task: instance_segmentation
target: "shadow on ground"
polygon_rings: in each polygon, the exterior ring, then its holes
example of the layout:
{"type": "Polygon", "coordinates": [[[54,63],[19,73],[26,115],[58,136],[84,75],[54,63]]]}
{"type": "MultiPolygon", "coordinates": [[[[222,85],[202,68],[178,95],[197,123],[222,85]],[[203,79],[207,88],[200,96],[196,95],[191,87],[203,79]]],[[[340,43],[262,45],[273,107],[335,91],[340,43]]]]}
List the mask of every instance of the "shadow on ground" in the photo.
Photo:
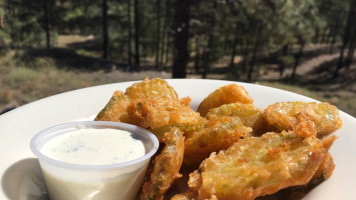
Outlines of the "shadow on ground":
{"type": "Polygon", "coordinates": [[[77,54],[75,50],[64,48],[54,48],[48,51],[44,49],[26,49],[25,53],[21,56],[21,60],[29,60],[35,58],[51,58],[54,60],[55,64],[58,68],[84,70],[88,71],[105,70],[109,71],[119,69],[126,71],[137,71],[140,69],[134,65],[130,66],[126,64],[121,63],[110,60],[100,59],[102,58],[96,58],[89,56],[81,55],[77,54]]]}

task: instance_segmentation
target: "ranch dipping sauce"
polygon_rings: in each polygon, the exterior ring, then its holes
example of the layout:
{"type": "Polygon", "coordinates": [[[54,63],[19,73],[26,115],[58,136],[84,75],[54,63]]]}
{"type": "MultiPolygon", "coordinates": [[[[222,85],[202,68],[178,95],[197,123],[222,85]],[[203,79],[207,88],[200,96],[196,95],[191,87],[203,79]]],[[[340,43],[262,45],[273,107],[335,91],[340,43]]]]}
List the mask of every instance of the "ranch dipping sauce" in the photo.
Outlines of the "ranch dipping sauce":
{"type": "Polygon", "coordinates": [[[122,123],[110,122],[89,121],[87,122],[77,122],[59,125],[43,130],[31,139],[31,148],[33,152],[39,159],[46,184],[47,191],[51,200],[133,200],[141,186],[150,158],[158,150],[158,139],[151,133],[144,129],[135,126],[122,123]]]}
{"type": "Polygon", "coordinates": [[[79,129],[56,137],[48,142],[41,148],[41,152],[45,155],[53,159],[74,164],[91,165],[105,165],[125,162],[136,159],[146,154],[143,142],[133,138],[131,132],[114,129],[95,129],[91,128],[89,129],[79,129]]]}

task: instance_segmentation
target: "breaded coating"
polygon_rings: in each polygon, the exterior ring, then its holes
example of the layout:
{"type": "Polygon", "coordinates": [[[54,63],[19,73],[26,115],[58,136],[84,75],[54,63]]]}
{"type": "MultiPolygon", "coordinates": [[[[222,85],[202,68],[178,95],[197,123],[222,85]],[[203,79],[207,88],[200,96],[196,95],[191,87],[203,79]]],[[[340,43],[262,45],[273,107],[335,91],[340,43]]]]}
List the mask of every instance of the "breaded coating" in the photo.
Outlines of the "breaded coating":
{"type": "Polygon", "coordinates": [[[220,200],[234,200],[232,199],[247,200],[254,199],[257,197],[275,193],[279,190],[291,186],[307,184],[313,176],[327,155],[329,149],[336,138],[334,135],[321,140],[315,137],[302,138],[298,136],[291,131],[287,132],[283,131],[282,133],[267,133],[259,137],[250,137],[240,140],[226,150],[222,151],[217,154],[213,153],[209,158],[203,161],[198,170],[191,174],[189,181],[190,193],[196,193],[197,200],[216,198],[220,200]]]}
{"type": "Polygon", "coordinates": [[[316,125],[318,136],[323,136],[333,132],[342,126],[342,122],[340,117],[339,116],[338,108],[326,102],[324,103],[309,103],[305,106],[303,108],[300,113],[296,114],[297,121],[300,122],[309,120],[313,121],[316,125]]]}
{"type": "Polygon", "coordinates": [[[332,174],[333,171],[335,167],[335,165],[333,161],[333,159],[330,153],[328,153],[325,158],[322,162],[315,174],[314,173],[313,179],[318,179],[322,178],[324,180],[329,179],[332,174]]]}
{"type": "Polygon", "coordinates": [[[308,120],[306,121],[302,121],[296,124],[294,128],[294,133],[301,137],[316,137],[317,135],[317,131],[315,123],[312,121],[308,120]]]}
{"type": "Polygon", "coordinates": [[[232,103],[239,102],[245,104],[249,104],[253,103],[253,99],[249,96],[247,91],[242,86],[235,84],[231,84],[220,87],[216,90],[208,95],[200,104],[197,110],[201,115],[201,116],[205,116],[208,112],[210,109],[218,107],[222,105],[232,103]]]}
{"type": "Polygon", "coordinates": [[[207,112],[207,117],[209,120],[209,115],[218,115],[231,116],[235,116],[239,117],[242,121],[244,125],[244,126],[251,127],[255,133],[259,133],[263,132],[263,127],[264,123],[262,115],[262,112],[256,107],[252,104],[243,104],[239,102],[234,103],[226,104],[220,106],[216,108],[210,109],[208,113],[207,112]]]}
{"type": "Polygon", "coordinates": [[[330,133],[336,130],[342,126],[342,122],[338,114],[338,109],[334,106],[328,103],[304,102],[280,102],[269,106],[264,110],[263,115],[264,119],[271,125],[279,131],[286,130],[293,130],[296,124],[305,121],[311,121],[315,123],[317,131],[318,137],[321,137],[330,133]]]}
{"type": "Polygon", "coordinates": [[[111,98],[104,108],[98,114],[95,119],[97,121],[110,121],[123,122],[130,123],[130,121],[128,117],[127,108],[130,103],[130,100],[123,92],[119,91],[115,91],[111,98]]]}
{"type": "Polygon", "coordinates": [[[333,158],[331,157],[330,153],[327,153],[327,154],[312,178],[308,183],[308,184],[298,186],[294,186],[283,189],[273,194],[272,194],[257,198],[259,200],[300,200],[305,196],[314,188],[324,181],[330,177],[332,173],[335,166],[333,162],[333,158]]]}
{"type": "Polygon", "coordinates": [[[176,178],[182,177],[179,172],[182,163],[184,151],[184,137],[181,131],[177,128],[173,128],[170,132],[166,133],[164,140],[165,146],[161,153],[155,157],[153,170],[150,177],[150,180],[144,183],[141,193],[139,195],[139,199],[144,200],[162,200],[166,191],[168,190],[176,178]]]}
{"type": "Polygon", "coordinates": [[[164,133],[169,132],[173,126],[177,127],[188,135],[193,133],[200,129],[206,120],[205,118],[201,117],[199,113],[191,109],[189,105],[191,100],[188,96],[179,100],[176,91],[164,80],[157,78],[152,80],[146,79],[141,82],[138,82],[127,88],[125,94],[120,91],[116,91],[106,106],[97,116],[94,120],[103,121],[112,121],[128,123],[139,126],[143,128],[148,129],[154,133],[162,143],[164,137],[164,133]]]}
{"type": "Polygon", "coordinates": [[[116,91],[104,109],[98,114],[95,120],[100,121],[113,121],[133,124],[152,131],[158,138],[160,142],[163,142],[164,134],[170,131],[173,126],[177,127],[186,134],[188,135],[192,134],[202,127],[206,119],[201,117],[199,113],[190,108],[189,104],[191,100],[187,97],[179,99],[175,90],[164,80],[157,78],[151,80],[147,79],[136,83],[126,89],[126,94],[120,91],[116,91]]]}
{"type": "Polygon", "coordinates": [[[126,90],[125,94],[131,99],[164,99],[170,101],[170,100],[174,101],[179,100],[176,92],[171,86],[170,87],[166,81],[159,78],[151,79],[151,80],[147,78],[145,80],[133,84],[129,87],[126,90]]]}
{"type": "Polygon", "coordinates": [[[251,128],[245,127],[239,117],[222,116],[214,115],[210,115],[209,120],[207,121],[202,129],[195,133],[190,137],[186,139],[185,143],[184,164],[187,165],[199,165],[201,161],[209,156],[213,152],[221,150],[226,149],[234,143],[238,141],[242,138],[246,136],[251,132],[251,128]]]}
{"type": "Polygon", "coordinates": [[[163,134],[162,136],[163,131],[169,131],[171,127],[175,126],[179,128],[184,131],[191,129],[194,130],[200,126],[205,122],[205,119],[196,112],[189,107],[189,102],[188,105],[186,97],[185,99],[174,101],[173,100],[169,101],[162,99],[137,99],[131,102],[128,108],[128,113],[130,118],[133,122],[132,123],[141,127],[152,130],[161,141],[163,134]]]}
{"type": "Polygon", "coordinates": [[[301,111],[302,107],[306,105],[306,102],[300,102],[296,101],[298,102],[281,102],[270,105],[263,111],[263,116],[264,118],[269,124],[274,126],[277,130],[277,131],[288,130],[293,130],[296,120],[295,116],[301,111]]]}

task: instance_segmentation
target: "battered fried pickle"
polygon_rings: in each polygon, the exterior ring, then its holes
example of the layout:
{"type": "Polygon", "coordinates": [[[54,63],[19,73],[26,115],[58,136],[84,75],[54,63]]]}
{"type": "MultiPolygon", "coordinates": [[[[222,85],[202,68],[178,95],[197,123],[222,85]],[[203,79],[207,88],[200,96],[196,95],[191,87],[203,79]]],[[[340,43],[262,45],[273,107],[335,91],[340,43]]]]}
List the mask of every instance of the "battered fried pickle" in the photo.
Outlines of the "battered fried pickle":
{"type": "Polygon", "coordinates": [[[309,103],[305,106],[302,109],[296,116],[297,122],[300,122],[309,120],[313,121],[316,125],[318,136],[323,136],[328,134],[336,130],[342,126],[342,122],[340,117],[339,116],[338,108],[326,102],[324,103],[309,103]]]}
{"type": "Polygon", "coordinates": [[[164,99],[168,101],[172,100],[174,101],[179,100],[178,96],[175,90],[170,86],[168,84],[166,81],[159,78],[151,79],[151,80],[147,78],[145,80],[133,84],[129,87],[126,90],[125,94],[131,99],[164,99]]]}
{"type": "Polygon", "coordinates": [[[338,114],[338,111],[336,107],[327,103],[323,103],[309,102],[311,103],[303,102],[280,102],[269,106],[264,110],[263,115],[264,119],[271,125],[275,127],[278,131],[287,130],[293,130],[296,123],[298,123],[309,120],[314,122],[316,126],[318,137],[323,136],[330,133],[334,131],[342,126],[342,122],[338,114]]]}
{"type": "Polygon", "coordinates": [[[173,128],[170,132],[166,133],[164,140],[165,146],[161,153],[155,158],[153,170],[150,177],[150,180],[144,183],[141,193],[139,195],[139,199],[144,200],[162,200],[165,193],[169,188],[174,181],[176,179],[180,177],[179,171],[182,163],[184,150],[184,137],[181,131],[177,128],[173,128]]]}
{"type": "Polygon", "coordinates": [[[183,98],[179,100],[176,91],[164,80],[157,78],[151,80],[147,79],[136,83],[126,89],[126,93],[116,91],[106,106],[98,115],[95,120],[104,121],[113,121],[129,123],[151,130],[159,139],[162,142],[165,133],[169,131],[174,126],[179,127],[185,134],[191,134],[200,129],[205,121],[205,119],[189,107],[190,97],[183,98]]]}
{"type": "Polygon", "coordinates": [[[250,137],[240,140],[226,150],[217,154],[213,153],[208,159],[204,160],[199,169],[190,175],[189,185],[191,197],[194,192],[197,196],[189,199],[205,199],[216,198],[220,200],[231,200],[233,199],[246,200],[274,193],[283,188],[291,186],[307,184],[313,176],[327,155],[329,149],[336,137],[331,136],[321,140],[315,137],[302,138],[298,136],[291,131],[287,132],[284,131],[279,134],[271,132],[265,134],[260,137],[250,137]]]}
{"type": "Polygon", "coordinates": [[[111,98],[107,104],[99,113],[94,120],[99,121],[111,121],[124,122],[129,123],[130,121],[128,117],[127,108],[130,103],[130,100],[123,92],[119,91],[115,91],[111,98]]]}
{"type": "MultiPolygon", "coordinates": [[[[126,89],[126,92],[124,93],[120,91],[115,91],[113,95],[107,104],[100,112],[95,119],[99,121],[114,121],[130,123],[134,120],[129,118],[127,110],[128,106],[134,102],[133,100],[140,99],[159,99],[168,101],[179,101],[178,96],[175,90],[165,81],[159,78],[154,79],[150,80],[147,78],[140,82],[135,83],[126,89]]],[[[185,106],[187,105],[186,100],[183,100],[185,106]]]]}
{"type": "Polygon", "coordinates": [[[294,186],[283,189],[273,194],[257,198],[256,200],[287,200],[285,199],[292,200],[301,200],[305,196],[314,188],[324,181],[330,177],[335,166],[333,162],[333,160],[329,152],[327,154],[316,172],[311,180],[306,185],[294,186]]]}
{"type": "Polygon", "coordinates": [[[169,101],[162,99],[139,99],[135,101],[132,101],[128,107],[128,113],[134,124],[144,128],[149,129],[161,140],[163,135],[164,131],[169,131],[171,127],[175,126],[179,128],[183,131],[189,131],[193,132],[196,128],[200,128],[205,121],[200,115],[189,107],[190,98],[185,98],[180,101],[172,101],[174,100],[169,101]]]}
{"type": "Polygon", "coordinates": [[[225,104],[220,106],[216,108],[210,109],[208,113],[207,114],[207,118],[209,118],[209,115],[217,115],[232,116],[236,116],[240,118],[245,126],[250,127],[252,128],[254,133],[261,133],[263,130],[263,119],[261,111],[256,107],[252,104],[244,104],[237,102],[235,103],[225,104]]]}
{"type": "Polygon", "coordinates": [[[320,165],[318,169],[315,174],[314,173],[313,179],[320,179],[325,180],[329,178],[330,178],[335,167],[335,165],[333,161],[333,159],[330,153],[328,153],[320,165]]]}
{"type": "Polygon", "coordinates": [[[201,116],[205,116],[208,113],[209,109],[215,108],[220,106],[224,104],[226,104],[238,102],[246,104],[254,102],[253,101],[253,100],[248,94],[248,93],[243,87],[236,84],[230,84],[219,88],[218,89],[211,93],[202,101],[197,110],[201,115],[201,116]]]}
{"type": "Polygon", "coordinates": [[[243,137],[248,135],[251,131],[251,128],[245,127],[239,117],[222,116],[214,115],[210,115],[208,120],[205,124],[202,129],[195,133],[190,137],[186,139],[185,144],[184,160],[184,164],[190,166],[199,165],[201,161],[209,156],[213,152],[225,149],[232,145],[243,137]]]}

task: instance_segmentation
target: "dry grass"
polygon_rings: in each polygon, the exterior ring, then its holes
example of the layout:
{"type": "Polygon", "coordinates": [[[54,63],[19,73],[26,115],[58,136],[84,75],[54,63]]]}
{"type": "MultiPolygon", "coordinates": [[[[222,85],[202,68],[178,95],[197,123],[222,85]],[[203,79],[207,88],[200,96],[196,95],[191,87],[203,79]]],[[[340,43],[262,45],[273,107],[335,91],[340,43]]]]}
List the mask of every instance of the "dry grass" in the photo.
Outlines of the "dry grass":
{"type": "MultiPolygon", "coordinates": [[[[37,57],[27,60],[21,60],[13,51],[0,56],[0,109],[11,102],[15,102],[21,105],[46,97],[56,94],[76,89],[98,85],[144,79],[146,77],[155,78],[153,77],[170,78],[172,74],[165,72],[150,71],[134,72],[128,72],[117,70],[107,72],[102,70],[91,71],[73,70],[67,66],[59,66],[51,57],[37,57]]],[[[333,93],[319,91],[317,92],[298,87],[277,82],[261,82],[257,84],[265,85],[290,91],[322,101],[327,101],[337,106],[342,110],[356,117],[356,94],[353,92],[342,92],[338,91],[333,93]]],[[[224,79],[225,74],[209,74],[208,78],[219,79],[224,79]]],[[[189,75],[188,78],[201,78],[201,75],[189,75]]]]}
{"type": "Polygon", "coordinates": [[[36,58],[29,63],[25,63],[14,60],[12,54],[14,53],[10,53],[1,57],[0,58],[0,89],[0,109],[7,104],[14,101],[21,105],[49,96],[60,93],[76,89],[105,84],[137,80],[141,80],[147,77],[151,78],[156,77],[168,78],[172,75],[168,73],[162,72],[146,71],[141,73],[137,72],[130,73],[117,70],[109,72],[100,71],[93,71],[67,70],[60,69],[55,66],[55,62],[50,58],[36,58]],[[27,67],[28,65],[32,66],[31,68],[27,67]]]}

